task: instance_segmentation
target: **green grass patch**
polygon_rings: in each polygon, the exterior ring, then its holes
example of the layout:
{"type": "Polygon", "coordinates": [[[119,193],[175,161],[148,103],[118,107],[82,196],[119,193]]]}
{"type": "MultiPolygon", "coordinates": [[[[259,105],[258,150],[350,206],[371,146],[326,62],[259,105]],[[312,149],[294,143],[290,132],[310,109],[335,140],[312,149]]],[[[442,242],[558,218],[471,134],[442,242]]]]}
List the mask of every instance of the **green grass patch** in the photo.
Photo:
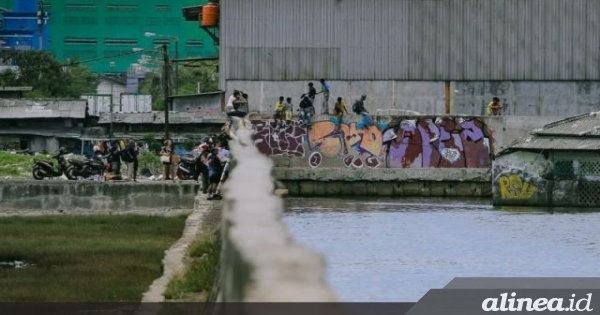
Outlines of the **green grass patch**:
{"type": "MultiPolygon", "coordinates": [[[[29,155],[14,154],[9,152],[4,151],[0,151],[0,176],[23,177],[32,177],[31,173],[33,165],[33,156],[29,155]]],[[[44,159],[51,160],[44,155],[39,155],[35,158],[44,159]]]]}
{"type": "Polygon", "coordinates": [[[161,217],[129,215],[125,216],[55,216],[6,218],[0,220],[0,261],[21,260],[36,266],[18,269],[0,269],[0,302],[112,302],[139,301],[152,282],[162,274],[162,261],[165,251],[182,236],[186,216],[168,217],[161,217]]]}
{"type": "Polygon", "coordinates": [[[194,242],[188,247],[186,269],[184,273],[173,277],[167,286],[164,295],[166,300],[191,301],[198,301],[207,298],[214,282],[219,261],[219,257],[221,248],[218,229],[210,229],[200,234],[194,242]]]}

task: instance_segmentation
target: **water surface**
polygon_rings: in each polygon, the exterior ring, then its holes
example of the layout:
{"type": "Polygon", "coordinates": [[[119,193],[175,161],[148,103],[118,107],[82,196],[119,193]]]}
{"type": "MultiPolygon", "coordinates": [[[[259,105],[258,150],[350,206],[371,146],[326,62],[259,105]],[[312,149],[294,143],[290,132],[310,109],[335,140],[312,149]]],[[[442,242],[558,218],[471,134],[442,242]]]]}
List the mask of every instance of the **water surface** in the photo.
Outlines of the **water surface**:
{"type": "Polygon", "coordinates": [[[600,245],[599,239],[600,213],[579,213],[520,210],[502,211],[495,209],[486,201],[455,201],[428,199],[378,200],[320,199],[286,198],[287,210],[284,219],[297,241],[324,254],[328,263],[328,280],[342,301],[355,302],[375,301],[415,302],[431,288],[441,288],[455,277],[563,277],[578,276],[599,277],[600,245]]]}

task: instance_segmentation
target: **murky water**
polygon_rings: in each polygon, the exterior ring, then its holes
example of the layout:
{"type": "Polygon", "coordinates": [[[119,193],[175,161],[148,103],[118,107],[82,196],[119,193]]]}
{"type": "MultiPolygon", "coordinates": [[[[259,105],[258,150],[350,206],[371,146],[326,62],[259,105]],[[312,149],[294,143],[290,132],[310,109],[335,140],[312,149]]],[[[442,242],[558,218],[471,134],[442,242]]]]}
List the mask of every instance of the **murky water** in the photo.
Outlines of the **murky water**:
{"type": "Polygon", "coordinates": [[[525,277],[600,277],[600,213],[581,213],[534,211],[524,209],[507,211],[494,209],[488,202],[460,201],[438,201],[430,199],[397,200],[299,199],[293,198],[286,201],[288,208],[284,219],[297,241],[324,254],[328,263],[328,280],[343,301],[353,302],[374,301],[416,302],[431,288],[441,288],[455,277],[500,277],[504,276],[525,277]]]}

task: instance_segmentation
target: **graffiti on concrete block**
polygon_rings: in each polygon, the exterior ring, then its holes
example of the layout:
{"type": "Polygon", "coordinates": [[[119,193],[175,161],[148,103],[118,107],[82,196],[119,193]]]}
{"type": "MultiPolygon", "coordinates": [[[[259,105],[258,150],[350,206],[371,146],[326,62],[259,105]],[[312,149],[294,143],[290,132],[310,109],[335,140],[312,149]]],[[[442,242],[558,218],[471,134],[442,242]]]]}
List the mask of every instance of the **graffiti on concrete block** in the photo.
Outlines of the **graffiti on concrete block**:
{"type": "Polygon", "coordinates": [[[387,168],[428,168],[432,167],[453,168],[486,168],[491,166],[491,155],[493,151],[493,140],[491,136],[491,131],[480,119],[471,119],[445,117],[435,119],[421,118],[414,120],[401,120],[389,125],[386,132],[393,130],[394,139],[390,142],[386,160],[387,168]]]}
{"type": "Polygon", "coordinates": [[[538,188],[533,179],[521,173],[516,174],[502,174],[497,177],[497,180],[499,192],[502,199],[531,199],[538,192],[538,188]]]}
{"type": "Polygon", "coordinates": [[[279,122],[272,120],[261,120],[253,122],[253,127],[254,129],[252,138],[259,151],[269,156],[272,155],[284,155],[296,157],[304,157],[305,153],[303,145],[303,139],[306,134],[306,127],[297,122],[291,122],[283,127],[279,122]]]}
{"type": "Polygon", "coordinates": [[[321,121],[313,124],[308,133],[307,141],[310,150],[313,152],[309,161],[309,166],[314,167],[319,167],[323,158],[341,158],[344,166],[348,167],[361,168],[364,166],[371,168],[375,168],[382,164],[382,132],[375,126],[368,126],[363,129],[357,129],[357,123],[344,124],[343,122],[337,129],[335,124],[329,121],[321,121]]]}
{"type": "Polygon", "coordinates": [[[297,122],[283,125],[276,120],[254,120],[253,124],[255,128],[253,138],[258,149],[265,154],[277,156],[305,157],[305,149],[308,153],[308,166],[315,168],[323,165],[356,168],[378,168],[382,167],[393,168],[487,168],[491,166],[491,156],[493,152],[493,139],[491,129],[486,126],[484,122],[475,118],[432,117],[413,119],[397,119],[393,121],[365,126],[364,128],[357,127],[357,122],[336,124],[328,120],[314,122],[310,128],[297,122]]]}

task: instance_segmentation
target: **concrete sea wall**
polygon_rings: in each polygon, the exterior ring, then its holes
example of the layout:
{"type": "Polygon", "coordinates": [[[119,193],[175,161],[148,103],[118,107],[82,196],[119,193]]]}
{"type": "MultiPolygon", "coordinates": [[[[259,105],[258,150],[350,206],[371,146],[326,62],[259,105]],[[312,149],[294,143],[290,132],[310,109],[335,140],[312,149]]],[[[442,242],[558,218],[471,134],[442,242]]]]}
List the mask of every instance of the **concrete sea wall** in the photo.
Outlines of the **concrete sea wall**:
{"type": "Polygon", "coordinates": [[[139,212],[146,213],[159,212],[163,214],[170,212],[174,214],[191,210],[194,202],[198,187],[192,183],[166,184],[159,182],[108,182],[45,180],[41,181],[29,180],[2,180],[0,184],[0,215],[14,213],[22,214],[33,213],[55,213],[60,212],[71,213],[134,213],[139,212]]]}
{"type": "Polygon", "coordinates": [[[325,261],[322,256],[295,243],[281,218],[284,209],[283,200],[273,194],[274,186],[271,174],[272,163],[267,157],[261,154],[253,144],[251,123],[240,121],[231,141],[232,154],[238,158],[225,186],[225,197],[223,201],[222,248],[218,287],[217,302],[333,302],[337,300],[335,294],[328,286],[325,280],[325,261]]]}
{"type": "Polygon", "coordinates": [[[436,196],[459,197],[488,197],[492,195],[491,174],[492,162],[499,149],[528,135],[530,131],[560,119],[560,117],[490,116],[433,116],[429,115],[405,116],[375,116],[375,123],[362,129],[359,122],[351,119],[342,123],[338,131],[329,116],[318,115],[310,129],[298,121],[283,125],[278,121],[265,118],[252,120],[254,130],[252,136],[255,145],[261,153],[271,158],[275,166],[273,176],[285,185],[291,195],[298,196],[436,196]],[[391,136],[395,138],[391,141],[385,142],[391,136]]]}

